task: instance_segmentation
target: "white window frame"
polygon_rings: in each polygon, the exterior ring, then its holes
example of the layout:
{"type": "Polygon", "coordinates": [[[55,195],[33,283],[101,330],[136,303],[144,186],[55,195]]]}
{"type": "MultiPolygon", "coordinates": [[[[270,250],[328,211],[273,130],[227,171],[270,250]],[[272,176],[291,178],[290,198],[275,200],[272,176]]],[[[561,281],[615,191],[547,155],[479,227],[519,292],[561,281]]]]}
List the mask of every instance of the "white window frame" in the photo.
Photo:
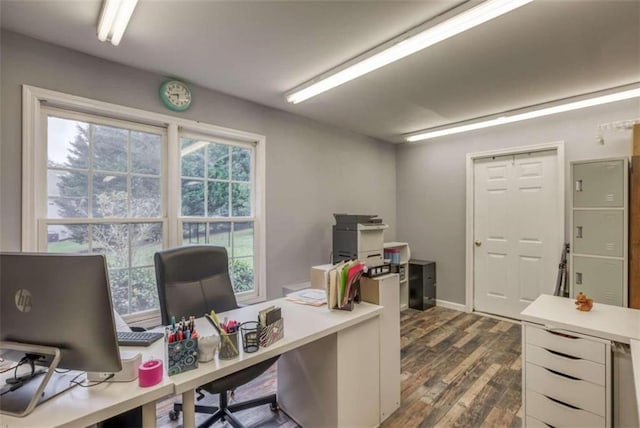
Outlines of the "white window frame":
{"type": "MultiPolygon", "coordinates": [[[[226,217],[218,216],[183,216],[180,202],[179,200],[178,215],[179,228],[178,228],[180,245],[183,245],[183,236],[182,232],[184,223],[204,223],[208,225],[212,223],[228,223],[253,222],[254,226],[254,239],[256,234],[255,230],[257,222],[256,211],[256,189],[257,149],[254,144],[248,144],[244,142],[240,142],[201,133],[185,131],[180,130],[179,135],[180,138],[200,139],[209,143],[218,143],[226,145],[250,149],[252,154],[251,176],[249,182],[251,185],[251,215],[242,217],[234,217],[230,215],[226,217]]],[[[238,299],[244,301],[248,301],[259,297],[259,291],[257,287],[252,291],[236,293],[238,299]]],[[[260,252],[258,238],[253,241],[254,269],[257,275],[258,269],[254,268],[260,262],[256,255],[260,252]]],[[[231,214],[232,208],[230,190],[229,199],[229,213],[231,214]]],[[[233,250],[233,233],[230,233],[231,247],[233,250]]],[[[182,176],[181,171],[178,178],[181,183],[182,176]]],[[[203,179],[205,182],[210,180],[205,176],[203,179]]],[[[228,181],[234,183],[230,175],[228,181]]],[[[205,206],[207,195],[205,191],[205,206]]]]}
{"type": "MultiPolygon", "coordinates": [[[[244,303],[254,303],[266,300],[266,138],[261,135],[203,123],[159,113],[155,113],[27,85],[23,85],[22,184],[22,235],[21,248],[23,252],[35,252],[42,251],[43,228],[41,222],[47,216],[46,178],[47,170],[46,123],[43,119],[43,107],[57,108],[81,114],[85,113],[115,120],[120,120],[165,129],[167,137],[166,152],[166,165],[163,169],[162,195],[164,204],[165,231],[164,240],[166,247],[175,247],[181,244],[180,189],[180,137],[182,133],[194,134],[214,140],[224,140],[240,145],[249,144],[254,147],[254,185],[252,190],[255,194],[253,209],[254,228],[255,292],[238,294],[238,300],[244,303]]],[[[128,322],[143,321],[134,316],[127,318],[128,322]]],[[[143,318],[151,318],[150,313],[143,318]]]]}

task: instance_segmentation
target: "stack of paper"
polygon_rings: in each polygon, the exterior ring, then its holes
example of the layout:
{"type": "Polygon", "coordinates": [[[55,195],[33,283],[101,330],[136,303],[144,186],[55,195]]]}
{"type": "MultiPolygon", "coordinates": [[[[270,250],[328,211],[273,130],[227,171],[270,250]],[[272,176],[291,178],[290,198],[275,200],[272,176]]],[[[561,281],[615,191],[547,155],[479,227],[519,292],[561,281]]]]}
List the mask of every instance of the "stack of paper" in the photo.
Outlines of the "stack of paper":
{"type": "Polygon", "coordinates": [[[325,290],[317,289],[304,289],[291,293],[287,294],[286,299],[297,303],[310,305],[315,306],[319,306],[323,305],[327,302],[327,298],[325,290]]]}

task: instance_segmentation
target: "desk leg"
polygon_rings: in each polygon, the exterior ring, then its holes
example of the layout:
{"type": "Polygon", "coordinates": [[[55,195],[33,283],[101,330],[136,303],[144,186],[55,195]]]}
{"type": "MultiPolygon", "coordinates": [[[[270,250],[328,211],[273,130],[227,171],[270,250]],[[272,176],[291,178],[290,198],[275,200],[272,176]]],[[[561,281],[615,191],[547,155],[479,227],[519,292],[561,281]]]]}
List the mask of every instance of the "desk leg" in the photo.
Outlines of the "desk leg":
{"type": "Polygon", "coordinates": [[[142,406],[142,424],[143,428],[156,428],[156,403],[154,400],[153,402],[147,403],[142,406]]]}
{"type": "Polygon", "coordinates": [[[183,428],[190,428],[195,427],[195,390],[189,390],[182,393],[183,412],[182,410],[183,418],[183,428]]]}

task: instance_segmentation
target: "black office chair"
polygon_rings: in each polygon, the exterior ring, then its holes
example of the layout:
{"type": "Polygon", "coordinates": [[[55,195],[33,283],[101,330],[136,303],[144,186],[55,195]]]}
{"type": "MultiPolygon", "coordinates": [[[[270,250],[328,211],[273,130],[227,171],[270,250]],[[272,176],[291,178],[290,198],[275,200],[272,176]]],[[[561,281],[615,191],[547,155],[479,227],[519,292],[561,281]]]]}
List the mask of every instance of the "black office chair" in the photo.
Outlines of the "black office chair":
{"type": "MultiPolygon", "coordinates": [[[[213,309],[218,313],[238,308],[229,273],[227,250],[223,247],[198,245],[176,248],[157,252],[154,256],[157,286],[160,304],[162,323],[167,326],[174,315],[177,320],[192,315],[201,316],[213,309]]],[[[213,414],[198,427],[206,427],[221,419],[228,421],[233,427],[242,427],[241,422],[231,413],[270,403],[271,410],[278,411],[276,394],[233,404],[228,404],[228,393],[238,387],[256,378],[266,371],[279,357],[274,357],[205,385],[198,389],[198,401],[203,397],[201,389],[211,394],[219,394],[219,407],[195,405],[196,412],[213,414]]],[[[176,420],[182,408],[182,403],[176,403],[171,418],[176,420]]]]}

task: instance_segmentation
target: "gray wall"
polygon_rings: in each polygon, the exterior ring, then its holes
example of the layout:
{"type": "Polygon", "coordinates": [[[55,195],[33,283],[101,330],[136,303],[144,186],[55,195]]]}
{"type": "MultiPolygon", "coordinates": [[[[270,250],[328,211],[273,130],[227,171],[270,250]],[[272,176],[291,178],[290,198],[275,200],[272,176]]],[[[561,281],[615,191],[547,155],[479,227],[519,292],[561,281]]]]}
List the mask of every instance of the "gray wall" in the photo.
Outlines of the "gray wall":
{"type": "MultiPolygon", "coordinates": [[[[266,135],[267,277],[269,298],[280,296],[281,286],[308,280],[310,266],[328,262],[331,245],[331,228],[334,212],[378,213],[390,227],[385,232],[385,239],[395,239],[396,211],[394,194],[396,189],[395,148],[390,144],[333,128],[304,118],[199,87],[193,87],[194,103],[188,112],[180,115],[189,119],[260,134],[266,135]]],[[[26,84],[154,112],[170,114],[161,104],[157,94],[159,86],[165,77],[91,56],[9,32],[3,32],[1,42],[2,139],[0,149],[0,250],[20,250],[21,210],[21,85],[26,84]]]]}
{"type": "MultiPolygon", "coordinates": [[[[466,154],[496,149],[559,141],[565,141],[565,194],[569,187],[569,161],[631,155],[631,131],[604,131],[605,145],[597,144],[598,124],[621,120],[640,118],[640,102],[636,99],[478,131],[431,140],[411,145],[402,145],[397,148],[397,210],[398,240],[409,242],[413,258],[435,260],[437,264],[437,299],[465,304],[465,292],[466,154]]],[[[569,202],[566,197],[566,216],[565,230],[568,238],[568,216],[569,202]]]]}

